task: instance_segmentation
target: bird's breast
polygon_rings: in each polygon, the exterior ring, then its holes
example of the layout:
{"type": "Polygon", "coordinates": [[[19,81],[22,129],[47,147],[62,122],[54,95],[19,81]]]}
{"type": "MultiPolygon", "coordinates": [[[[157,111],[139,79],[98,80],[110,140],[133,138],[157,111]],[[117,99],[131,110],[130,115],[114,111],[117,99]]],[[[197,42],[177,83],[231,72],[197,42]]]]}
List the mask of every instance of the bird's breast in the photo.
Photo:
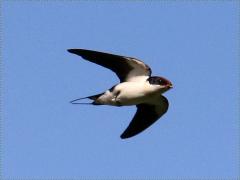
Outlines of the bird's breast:
{"type": "Polygon", "coordinates": [[[150,99],[151,99],[154,94],[155,90],[155,89],[146,83],[144,82],[136,83],[138,82],[125,82],[116,86],[113,92],[114,93],[118,93],[118,96],[116,97],[116,101],[122,105],[134,105],[146,102],[150,99]]]}

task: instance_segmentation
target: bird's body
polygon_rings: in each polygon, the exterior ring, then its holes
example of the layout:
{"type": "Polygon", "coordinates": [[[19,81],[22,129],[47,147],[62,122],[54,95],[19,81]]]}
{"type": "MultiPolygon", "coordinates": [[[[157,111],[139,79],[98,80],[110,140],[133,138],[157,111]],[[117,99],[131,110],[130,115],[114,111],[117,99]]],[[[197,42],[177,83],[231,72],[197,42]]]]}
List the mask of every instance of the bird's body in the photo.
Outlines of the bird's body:
{"type": "Polygon", "coordinates": [[[149,83],[148,81],[144,80],[145,81],[135,82],[125,82],[121,83],[106,91],[99,97],[94,101],[97,103],[106,105],[119,106],[126,106],[139,104],[144,103],[154,103],[156,100],[161,94],[161,90],[158,88],[150,84],[149,83]]]}
{"type": "Polygon", "coordinates": [[[128,138],[133,136],[141,132],[147,128],[163,115],[167,111],[168,107],[168,101],[162,94],[171,88],[172,88],[172,83],[168,80],[162,77],[151,76],[151,71],[150,67],[141,61],[134,58],[116,55],[100,52],[88,50],[80,49],[70,49],[69,52],[79,55],[84,59],[94,63],[98,64],[111,70],[116,73],[120,80],[120,83],[107,90],[103,93],[78,99],[71,101],[74,104],[83,104],[77,101],[88,98],[94,101],[90,104],[97,105],[126,106],[135,105],[137,106],[137,111],[133,119],[126,130],[125,130],[121,136],[121,138],[128,138]]]}

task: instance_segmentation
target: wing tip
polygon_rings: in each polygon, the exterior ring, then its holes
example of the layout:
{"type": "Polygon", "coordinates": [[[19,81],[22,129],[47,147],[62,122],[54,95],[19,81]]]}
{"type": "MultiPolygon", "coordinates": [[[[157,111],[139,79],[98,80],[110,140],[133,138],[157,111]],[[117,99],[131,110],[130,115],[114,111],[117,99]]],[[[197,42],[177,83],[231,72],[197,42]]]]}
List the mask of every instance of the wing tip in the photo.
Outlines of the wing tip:
{"type": "Polygon", "coordinates": [[[129,137],[122,135],[120,137],[121,139],[125,139],[129,138],[129,137]]]}
{"type": "Polygon", "coordinates": [[[132,137],[136,135],[137,134],[130,134],[126,132],[123,132],[120,137],[122,139],[127,139],[132,137]]]}
{"type": "Polygon", "coordinates": [[[72,53],[76,54],[77,50],[78,49],[68,49],[66,50],[70,53],[72,53]]]}
{"type": "Polygon", "coordinates": [[[97,52],[95,51],[84,49],[67,49],[68,52],[74,54],[81,56],[87,55],[91,52],[97,52]]]}

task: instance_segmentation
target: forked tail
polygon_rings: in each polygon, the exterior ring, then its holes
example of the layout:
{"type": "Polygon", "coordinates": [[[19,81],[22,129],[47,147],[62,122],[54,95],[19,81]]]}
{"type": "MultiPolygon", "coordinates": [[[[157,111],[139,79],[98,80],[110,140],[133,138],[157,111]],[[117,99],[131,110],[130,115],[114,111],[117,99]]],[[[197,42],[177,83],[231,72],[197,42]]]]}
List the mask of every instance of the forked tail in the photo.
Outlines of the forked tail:
{"type": "Polygon", "coordinates": [[[95,95],[86,97],[80,98],[70,101],[70,103],[75,104],[90,105],[102,105],[100,104],[95,102],[96,98],[97,100],[99,96],[100,97],[103,93],[102,93],[95,95]],[[81,102],[77,102],[83,100],[84,99],[89,99],[93,100],[93,102],[87,103],[81,102]]]}

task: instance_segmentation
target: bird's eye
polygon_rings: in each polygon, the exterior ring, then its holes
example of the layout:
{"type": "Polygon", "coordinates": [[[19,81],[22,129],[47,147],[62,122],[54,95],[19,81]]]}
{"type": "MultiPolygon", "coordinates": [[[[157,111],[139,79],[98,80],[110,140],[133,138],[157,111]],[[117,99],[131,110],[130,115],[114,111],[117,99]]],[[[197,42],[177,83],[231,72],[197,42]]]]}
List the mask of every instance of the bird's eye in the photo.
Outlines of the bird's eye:
{"type": "Polygon", "coordinates": [[[158,82],[159,85],[166,85],[166,82],[165,81],[160,79],[158,82]]]}
{"type": "Polygon", "coordinates": [[[151,77],[146,80],[148,80],[150,84],[155,85],[159,85],[164,86],[168,84],[168,81],[162,78],[158,77],[151,77]]]}

